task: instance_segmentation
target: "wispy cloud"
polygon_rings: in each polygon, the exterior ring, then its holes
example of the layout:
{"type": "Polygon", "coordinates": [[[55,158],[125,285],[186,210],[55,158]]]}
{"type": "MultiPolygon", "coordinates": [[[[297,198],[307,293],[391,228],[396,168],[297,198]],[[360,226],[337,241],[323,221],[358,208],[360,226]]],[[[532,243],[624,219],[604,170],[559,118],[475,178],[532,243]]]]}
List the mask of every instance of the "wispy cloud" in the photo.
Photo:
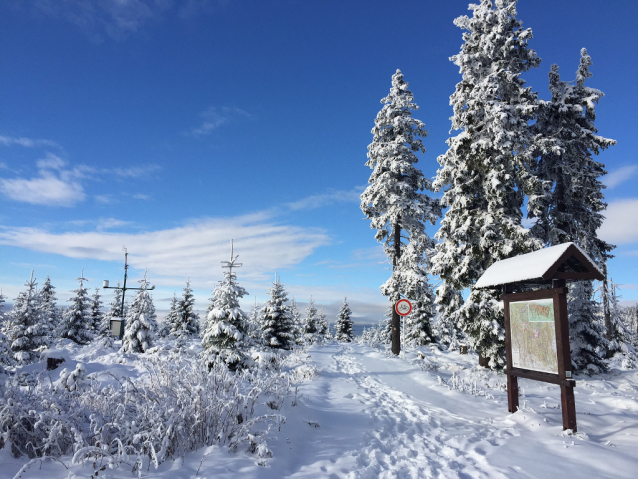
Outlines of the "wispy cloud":
{"type": "Polygon", "coordinates": [[[33,139],[24,137],[20,137],[4,136],[0,135],[0,145],[9,146],[13,146],[15,145],[29,148],[44,147],[60,147],[57,143],[49,140],[39,139],[33,139]]]}
{"type": "Polygon", "coordinates": [[[101,170],[105,173],[110,173],[114,174],[119,177],[124,178],[142,178],[147,177],[161,169],[160,165],[154,164],[147,164],[138,166],[123,168],[105,169],[101,170]]]}
{"type": "Polygon", "coordinates": [[[124,226],[128,226],[134,223],[131,222],[120,220],[113,218],[100,218],[98,221],[96,230],[101,232],[107,230],[117,228],[124,226]]]}
{"type": "Polygon", "coordinates": [[[606,218],[598,232],[598,236],[604,240],[613,244],[626,244],[638,242],[638,198],[632,198],[630,199],[614,201],[609,202],[608,206],[604,214],[606,218]]]}
{"type": "Polygon", "coordinates": [[[192,129],[190,133],[195,137],[199,137],[207,135],[221,126],[231,121],[241,118],[251,118],[251,114],[241,109],[234,107],[216,107],[212,106],[199,114],[203,118],[203,122],[199,127],[192,129]]]}
{"type": "MultiPolygon", "coordinates": [[[[170,229],[137,233],[115,233],[103,231],[54,233],[41,228],[7,227],[0,226],[0,244],[16,246],[35,251],[59,254],[67,257],[114,261],[121,261],[121,246],[126,245],[130,254],[129,258],[131,266],[141,269],[148,267],[158,284],[164,283],[175,284],[174,278],[192,278],[207,282],[219,276],[220,261],[226,260],[229,254],[229,240],[234,239],[235,249],[244,264],[241,275],[248,280],[261,281],[271,276],[274,271],[280,271],[300,263],[316,249],[331,242],[323,230],[275,224],[267,213],[230,218],[211,218],[195,220],[183,226],[170,229]]],[[[119,221],[107,219],[103,225],[117,225],[119,221]]]]}
{"type": "Polygon", "coordinates": [[[133,197],[135,199],[143,200],[145,201],[151,199],[151,196],[149,195],[138,193],[139,194],[134,194],[133,197]]]}
{"type": "Polygon", "coordinates": [[[286,204],[287,208],[294,211],[298,210],[315,209],[331,204],[340,202],[351,203],[358,203],[360,200],[360,195],[366,187],[356,187],[352,190],[330,190],[325,193],[309,196],[300,200],[286,204]]]}
{"type": "Polygon", "coordinates": [[[628,180],[632,178],[638,171],[638,165],[630,165],[628,166],[622,167],[610,173],[603,178],[603,181],[606,186],[611,189],[628,180]]]}
{"type": "Polygon", "coordinates": [[[59,18],[68,22],[79,28],[87,34],[92,41],[99,42],[104,41],[105,37],[123,41],[128,35],[136,32],[149,22],[159,19],[172,5],[171,0],[104,0],[96,1],[74,0],[37,0],[32,7],[39,15],[52,18],[59,18]]]}

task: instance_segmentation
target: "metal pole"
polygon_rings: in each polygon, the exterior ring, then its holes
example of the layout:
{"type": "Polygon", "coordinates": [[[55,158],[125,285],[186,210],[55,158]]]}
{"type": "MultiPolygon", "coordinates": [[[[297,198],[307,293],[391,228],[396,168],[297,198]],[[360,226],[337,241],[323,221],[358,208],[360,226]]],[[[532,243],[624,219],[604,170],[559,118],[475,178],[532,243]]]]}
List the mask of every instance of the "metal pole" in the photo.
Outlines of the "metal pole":
{"type": "Polygon", "coordinates": [[[128,253],[126,249],[125,250],[125,265],[124,269],[125,271],[123,288],[122,289],[121,315],[122,319],[124,319],[124,305],[126,286],[127,276],[127,272],[128,266],[127,261],[128,253]]]}

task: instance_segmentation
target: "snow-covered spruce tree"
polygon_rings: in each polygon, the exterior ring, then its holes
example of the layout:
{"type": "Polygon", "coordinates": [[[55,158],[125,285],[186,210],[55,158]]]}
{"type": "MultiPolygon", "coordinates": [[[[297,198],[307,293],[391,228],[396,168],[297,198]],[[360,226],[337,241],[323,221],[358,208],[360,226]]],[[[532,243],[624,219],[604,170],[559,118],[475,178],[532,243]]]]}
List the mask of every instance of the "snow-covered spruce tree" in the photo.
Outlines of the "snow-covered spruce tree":
{"type": "Polygon", "coordinates": [[[603,358],[606,352],[606,348],[593,346],[603,343],[607,346],[604,336],[604,325],[598,313],[599,307],[593,297],[593,285],[591,281],[576,281],[570,288],[568,294],[568,318],[570,318],[570,341],[572,365],[573,370],[591,375],[606,371],[608,367],[603,358]],[[571,321],[571,318],[580,318],[575,322],[571,321]]]}
{"type": "Polygon", "coordinates": [[[353,339],[353,322],[351,319],[352,312],[348,305],[347,298],[344,298],[343,304],[338,314],[337,319],[336,325],[335,340],[340,341],[351,342],[353,339]]]}
{"type": "Polygon", "coordinates": [[[63,314],[60,337],[70,339],[80,345],[87,344],[93,337],[91,329],[91,320],[90,313],[91,303],[87,293],[87,288],[83,287],[83,282],[87,281],[85,277],[77,278],[79,285],[78,289],[71,291],[76,294],[68,300],[71,304],[65,310],[63,314]]]}
{"type": "Polygon", "coordinates": [[[290,311],[293,327],[294,339],[296,344],[300,345],[304,343],[304,320],[303,322],[297,303],[293,297],[290,304],[290,311]]]}
{"type": "Polygon", "coordinates": [[[461,328],[467,335],[470,346],[479,353],[479,364],[495,369],[501,368],[505,362],[503,311],[496,291],[472,290],[466,302],[459,308],[461,291],[472,286],[488,267],[494,262],[542,248],[542,242],[532,236],[521,224],[523,200],[528,196],[527,209],[537,215],[542,203],[542,184],[532,173],[533,146],[534,137],[528,123],[535,118],[538,97],[522,80],[521,73],[538,66],[541,61],[527,43],[532,36],[531,29],[522,29],[522,23],[516,17],[516,0],[482,0],[480,5],[469,5],[474,15],[455,18],[455,25],[465,30],[461,52],[450,59],[460,68],[462,78],[449,100],[453,107],[452,128],[461,132],[447,141],[449,149],[438,158],[440,165],[434,185],[437,191],[444,190],[442,205],[448,208],[436,236],[439,241],[432,262],[432,272],[444,281],[437,291],[437,307],[446,329],[461,328]]]}
{"type": "Polygon", "coordinates": [[[11,349],[9,340],[5,334],[3,334],[4,328],[4,323],[5,317],[3,309],[4,309],[5,297],[0,289],[0,373],[6,372],[5,371],[4,367],[9,366],[13,366],[15,363],[13,352],[11,349]]]}
{"type": "MultiPolygon", "coordinates": [[[[575,84],[571,84],[560,79],[558,65],[552,65],[549,75],[549,88],[552,96],[551,100],[540,102],[537,122],[535,128],[541,147],[536,169],[536,175],[550,186],[545,195],[546,207],[535,215],[537,222],[531,231],[549,246],[573,241],[595,261],[604,266],[611,255],[614,246],[598,238],[597,231],[602,224],[604,217],[602,213],[606,208],[602,191],[605,187],[599,179],[606,174],[603,164],[592,157],[617,142],[598,135],[595,125],[595,106],[604,94],[598,90],[585,86],[586,79],[592,76],[589,67],[593,62],[583,47],[575,84]]],[[[608,348],[608,340],[597,332],[597,326],[589,322],[589,314],[583,316],[570,316],[570,342],[595,341],[590,343],[591,349],[608,348]],[[580,331],[584,336],[576,337],[576,331],[580,331]]],[[[593,285],[577,289],[586,296],[577,300],[587,304],[593,285]]],[[[587,355],[594,363],[595,368],[605,370],[604,362],[596,355],[587,355]]],[[[584,358],[572,358],[581,367],[585,367],[584,358]]],[[[573,283],[569,297],[576,301],[573,283]]],[[[572,355],[586,349],[572,347],[572,355]]]]}
{"type": "Polygon", "coordinates": [[[5,318],[3,331],[9,342],[13,355],[13,359],[22,364],[32,361],[36,356],[35,351],[48,344],[49,336],[49,330],[46,323],[42,321],[36,289],[37,284],[32,271],[31,278],[25,283],[26,291],[20,293],[14,301],[14,305],[5,318]]]}
{"type": "MultiPolygon", "coordinates": [[[[371,220],[371,228],[376,230],[375,239],[383,244],[384,250],[393,268],[393,277],[382,288],[382,292],[393,305],[406,293],[404,284],[398,276],[407,272],[401,270],[399,261],[406,244],[402,242],[402,238],[421,252],[420,262],[425,262],[424,253],[435,244],[426,234],[424,223],[428,221],[434,224],[441,214],[439,201],[419,192],[425,190],[432,190],[432,184],[415,165],[418,161],[417,153],[426,152],[421,138],[427,136],[424,123],[412,116],[418,107],[401,71],[397,70],[393,77],[389,95],[381,100],[384,105],[375,120],[375,125],[372,130],[373,141],[368,147],[368,160],[366,164],[373,170],[369,180],[369,185],[361,196],[361,208],[366,217],[371,220]]],[[[400,339],[397,334],[393,337],[392,350],[395,355],[400,352],[400,339]]],[[[400,320],[397,313],[393,312],[393,327],[398,333],[400,320]]]]}
{"type": "Polygon", "coordinates": [[[49,276],[48,275],[38,295],[39,309],[41,316],[41,320],[46,328],[48,329],[48,334],[50,338],[49,342],[55,338],[58,334],[61,320],[61,316],[56,303],[57,299],[55,295],[55,288],[51,283],[49,276]]]}
{"type": "Polygon", "coordinates": [[[158,328],[154,304],[151,296],[147,289],[149,284],[145,276],[140,282],[141,288],[137,293],[126,313],[125,326],[121,351],[128,353],[142,353],[148,351],[153,345],[153,337],[158,328]]]}
{"type": "Polygon", "coordinates": [[[321,306],[318,310],[316,323],[317,327],[317,336],[323,341],[330,340],[331,338],[330,326],[326,318],[326,314],[321,306]]]}
{"type": "Polygon", "coordinates": [[[632,323],[621,306],[619,301],[621,297],[618,293],[619,287],[610,279],[608,292],[609,314],[610,329],[608,337],[610,343],[607,350],[612,353],[621,353],[624,357],[623,366],[634,369],[638,358],[636,354],[636,349],[634,345],[635,340],[632,328],[632,323]]]}
{"type": "Polygon", "coordinates": [[[413,347],[424,346],[435,341],[431,323],[433,316],[434,304],[434,294],[431,294],[422,296],[413,302],[413,310],[405,319],[405,344],[413,347]]]}
{"type": "Polygon", "coordinates": [[[293,326],[289,306],[286,304],[288,300],[286,292],[278,277],[269,291],[270,299],[266,301],[262,309],[261,314],[262,335],[267,345],[275,349],[284,349],[288,350],[292,348],[294,344],[293,326]]]}
{"type": "Polygon", "coordinates": [[[199,315],[194,310],[195,299],[190,286],[190,280],[188,280],[184,289],[182,299],[177,303],[176,314],[172,321],[170,334],[182,343],[188,338],[199,334],[200,329],[199,320],[199,315]]]}
{"type": "Polygon", "coordinates": [[[414,346],[426,344],[432,341],[433,337],[431,323],[434,317],[434,293],[427,276],[427,263],[423,260],[424,251],[418,242],[410,242],[405,248],[399,262],[399,266],[384,287],[390,289],[397,289],[401,287],[406,297],[412,301],[414,311],[405,318],[405,331],[403,336],[406,343],[414,346]],[[418,305],[418,313],[416,310],[418,305]]]}
{"type": "Polygon", "coordinates": [[[317,318],[318,311],[314,304],[314,300],[311,297],[308,303],[305,314],[306,316],[304,322],[304,329],[303,329],[305,341],[307,343],[314,343],[317,339],[317,318]]]}
{"type": "Polygon", "coordinates": [[[249,328],[248,318],[239,305],[239,299],[249,294],[244,288],[237,284],[236,275],[233,270],[237,256],[233,257],[231,251],[231,261],[225,263],[224,280],[219,283],[213,291],[201,342],[203,349],[202,356],[211,368],[216,361],[227,365],[232,371],[249,365],[247,353],[247,348],[251,342],[247,333],[249,328]]]}
{"type": "Polygon", "coordinates": [[[254,306],[251,309],[251,311],[248,316],[247,325],[247,333],[250,338],[254,344],[262,344],[263,342],[261,327],[261,306],[255,302],[254,306]]]}
{"type": "Polygon", "coordinates": [[[104,314],[102,311],[102,304],[100,292],[99,288],[95,287],[95,292],[91,298],[90,303],[90,308],[89,315],[91,332],[99,333],[102,324],[104,319],[104,314]]]}
{"type": "Polygon", "coordinates": [[[169,312],[164,321],[157,334],[161,337],[166,337],[170,336],[171,331],[178,315],[178,301],[175,292],[170,304],[169,312]]]}

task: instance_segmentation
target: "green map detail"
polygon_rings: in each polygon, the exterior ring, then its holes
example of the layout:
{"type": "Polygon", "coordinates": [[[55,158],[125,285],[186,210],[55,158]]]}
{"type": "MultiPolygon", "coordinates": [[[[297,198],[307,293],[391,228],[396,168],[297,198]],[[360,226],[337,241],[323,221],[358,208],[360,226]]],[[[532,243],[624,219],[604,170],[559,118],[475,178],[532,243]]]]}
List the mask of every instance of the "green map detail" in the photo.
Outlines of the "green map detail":
{"type": "Polygon", "coordinates": [[[530,301],[513,302],[509,304],[510,316],[510,325],[512,344],[512,365],[518,368],[551,373],[558,373],[557,355],[554,316],[553,299],[542,299],[530,301]]]}

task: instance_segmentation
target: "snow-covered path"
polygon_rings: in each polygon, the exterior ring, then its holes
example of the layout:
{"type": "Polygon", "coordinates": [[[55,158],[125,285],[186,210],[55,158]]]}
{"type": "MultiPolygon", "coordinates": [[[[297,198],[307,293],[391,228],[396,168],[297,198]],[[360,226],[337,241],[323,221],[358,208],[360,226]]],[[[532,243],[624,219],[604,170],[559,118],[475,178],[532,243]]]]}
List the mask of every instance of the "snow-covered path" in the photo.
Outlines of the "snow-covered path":
{"type": "MultiPolygon", "coordinates": [[[[551,478],[556,477],[635,478],[638,467],[638,370],[613,370],[608,374],[590,378],[577,378],[576,399],[579,432],[574,436],[562,432],[559,388],[550,384],[520,380],[521,410],[515,414],[508,414],[502,376],[474,367],[476,356],[424,349],[425,359],[418,359],[413,350],[405,360],[359,344],[331,344],[311,347],[306,360],[320,368],[320,373],[311,380],[300,384],[296,399],[288,397],[279,412],[287,418],[278,430],[270,431],[267,443],[274,456],[265,460],[239,450],[233,453],[216,446],[195,451],[180,459],[143,470],[142,477],[167,479],[204,478],[446,478],[551,478]]],[[[72,477],[88,477],[94,472],[90,465],[83,467],[70,465],[70,457],[63,457],[61,462],[36,463],[21,477],[57,479],[72,477]]],[[[12,478],[26,460],[12,458],[7,447],[0,451],[0,479],[12,478]]],[[[101,471],[98,478],[132,478],[130,467],[101,471]]],[[[88,367],[99,370],[102,358],[95,357],[88,367]]]]}

